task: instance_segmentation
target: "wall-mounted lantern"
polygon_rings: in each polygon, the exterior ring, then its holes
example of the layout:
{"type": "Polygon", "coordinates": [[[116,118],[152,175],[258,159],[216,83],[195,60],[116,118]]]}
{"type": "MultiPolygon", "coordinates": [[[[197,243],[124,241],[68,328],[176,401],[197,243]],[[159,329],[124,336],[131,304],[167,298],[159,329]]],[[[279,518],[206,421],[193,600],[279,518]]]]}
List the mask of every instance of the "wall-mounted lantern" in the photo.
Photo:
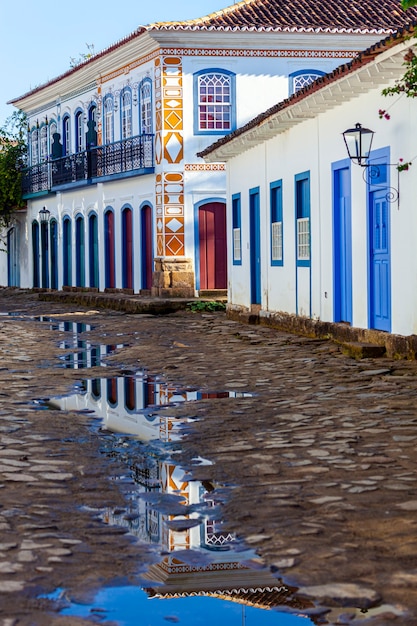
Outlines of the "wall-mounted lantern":
{"type": "Polygon", "coordinates": [[[355,127],[347,130],[342,133],[349,157],[352,161],[363,167],[367,167],[367,160],[369,157],[371,150],[374,133],[374,131],[363,127],[360,123],[356,123],[355,127]]]}
{"type": "Polygon", "coordinates": [[[38,215],[40,223],[43,224],[48,224],[50,219],[50,212],[45,206],[39,211],[39,215],[38,215]]]}

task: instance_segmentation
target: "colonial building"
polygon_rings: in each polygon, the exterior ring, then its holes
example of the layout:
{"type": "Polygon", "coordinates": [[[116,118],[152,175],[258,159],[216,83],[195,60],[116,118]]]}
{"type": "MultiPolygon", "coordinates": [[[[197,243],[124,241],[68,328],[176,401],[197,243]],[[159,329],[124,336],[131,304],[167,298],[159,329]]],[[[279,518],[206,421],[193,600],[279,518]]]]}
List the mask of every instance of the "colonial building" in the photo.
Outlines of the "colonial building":
{"type": "MultiPolygon", "coordinates": [[[[396,350],[393,334],[411,336],[417,334],[417,293],[414,285],[417,274],[415,243],[417,232],[417,180],[414,170],[417,166],[417,102],[402,92],[385,98],[381,89],[395,86],[405,73],[404,60],[415,53],[414,22],[410,27],[370,47],[355,59],[260,115],[245,126],[200,153],[209,162],[226,162],[228,172],[229,240],[232,244],[229,266],[229,311],[257,313],[265,322],[325,334],[336,332],[331,323],[343,322],[347,337],[366,338],[386,346],[394,354],[396,350]],[[361,143],[366,150],[362,156],[355,153],[361,143]],[[362,332],[349,333],[347,328],[355,328],[362,332]],[[365,147],[365,139],[374,140],[365,147]]],[[[417,349],[415,339],[401,340],[402,353],[415,357],[417,349]]]]}
{"type": "MultiPolygon", "coordinates": [[[[397,0],[351,2],[347,0],[316,2],[305,0],[289,4],[279,0],[245,0],[201,19],[170,23],[157,23],[139,28],[124,39],[54,79],[11,101],[28,115],[29,166],[24,175],[24,195],[27,200],[27,210],[17,214],[12,228],[6,233],[9,253],[0,268],[0,284],[55,289],[66,287],[106,290],[125,289],[131,292],[187,296],[227,287],[226,180],[224,163],[206,163],[195,155],[215,140],[230,134],[261,112],[353,57],[356,53],[408,21],[397,0]]],[[[303,137],[298,144],[298,154],[303,157],[305,141],[303,137]]],[[[310,310],[300,298],[300,310],[310,310]]]]}

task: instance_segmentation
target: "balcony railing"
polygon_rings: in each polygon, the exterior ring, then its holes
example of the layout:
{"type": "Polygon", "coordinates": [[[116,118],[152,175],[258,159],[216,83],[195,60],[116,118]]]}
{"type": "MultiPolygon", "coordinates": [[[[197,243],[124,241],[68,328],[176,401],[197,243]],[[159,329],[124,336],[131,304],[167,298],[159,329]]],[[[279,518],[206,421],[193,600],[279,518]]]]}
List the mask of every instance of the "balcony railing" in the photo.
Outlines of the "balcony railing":
{"type": "Polygon", "coordinates": [[[95,147],[85,151],[41,163],[28,168],[23,171],[22,191],[24,195],[51,190],[55,187],[110,176],[116,176],[138,170],[148,170],[154,168],[154,134],[144,134],[113,143],[95,147]]]}

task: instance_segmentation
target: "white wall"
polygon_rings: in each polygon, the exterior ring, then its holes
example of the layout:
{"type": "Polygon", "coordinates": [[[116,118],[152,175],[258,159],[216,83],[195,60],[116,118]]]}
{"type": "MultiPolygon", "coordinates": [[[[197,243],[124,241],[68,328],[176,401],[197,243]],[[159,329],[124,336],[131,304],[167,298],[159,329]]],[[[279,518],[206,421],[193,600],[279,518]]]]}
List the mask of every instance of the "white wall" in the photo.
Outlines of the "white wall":
{"type": "MultiPolygon", "coordinates": [[[[329,110],[314,119],[303,122],[267,141],[261,143],[228,162],[228,203],[231,208],[231,195],[241,192],[242,201],[242,239],[243,257],[241,266],[229,264],[230,290],[230,304],[250,307],[248,198],[250,188],[260,186],[262,221],[262,309],[266,311],[280,311],[303,314],[308,302],[308,281],[304,273],[298,275],[298,312],[296,307],[295,286],[296,265],[295,257],[294,175],[310,170],[311,218],[312,317],[333,322],[333,221],[331,164],[347,157],[342,135],[345,129],[359,122],[375,131],[373,150],[390,146],[390,182],[392,187],[398,187],[396,164],[401,157],[406,162],[417,157],[414,139],[417,135],[417,103],[411,99],[401,98],[395,100],[383,97],[379,87],[347,103],[329,110]],[[272,267],[270,263],[269,183],[280,178],[283,182],[284,262],[283,267],[272,267]],[[391,120],[379,119],[378,109],[390,107],[391,120]]],[[[417,179],[413,171],[417,160],[409,171],[400,173],[400,202],[389,204],[391,235],[391,332],[405,335],[417,333],[417,295],[415,285],[417,274],[416,244],[417,226],[417,179]]],[[[352,250],[353,326],[368,328],[368,283],[369,231],[367,207],[367,186],[363,177],[365,168],[352,164],[351,169],[352,203],[352,250]]],[[[229,218],[229,242],[232,236],[229,218]]]]}

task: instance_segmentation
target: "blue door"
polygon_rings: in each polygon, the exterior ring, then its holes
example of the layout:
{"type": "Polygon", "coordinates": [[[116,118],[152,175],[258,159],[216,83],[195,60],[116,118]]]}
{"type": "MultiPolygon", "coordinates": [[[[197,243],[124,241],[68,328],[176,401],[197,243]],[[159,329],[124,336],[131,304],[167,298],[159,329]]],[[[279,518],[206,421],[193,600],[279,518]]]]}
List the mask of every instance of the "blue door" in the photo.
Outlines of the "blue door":
{"type": "Polygon", "coordinates": [[[385,189],[371,191],[369,204],[370,210],[370,291],[369,295],[370,305],[370,327],[389,332],[391,328],[391,296],[390,273],[390,238],[389,207],[385,189]]]}
{"type": "Polygon", "coordinates": [[[352,323],[352,249],[351,218],[350,177],[350,171],[349,166],[334,170],[334,195],[333,199],[334,205],[334,321],[352,323]]]}
{"type": "Polygon", "coordinates": [[[249,204],[250,220],[250,282],[251,304],[261,304],[261,249],[260,224],[259,187],[250,190],[249,204]]]}

